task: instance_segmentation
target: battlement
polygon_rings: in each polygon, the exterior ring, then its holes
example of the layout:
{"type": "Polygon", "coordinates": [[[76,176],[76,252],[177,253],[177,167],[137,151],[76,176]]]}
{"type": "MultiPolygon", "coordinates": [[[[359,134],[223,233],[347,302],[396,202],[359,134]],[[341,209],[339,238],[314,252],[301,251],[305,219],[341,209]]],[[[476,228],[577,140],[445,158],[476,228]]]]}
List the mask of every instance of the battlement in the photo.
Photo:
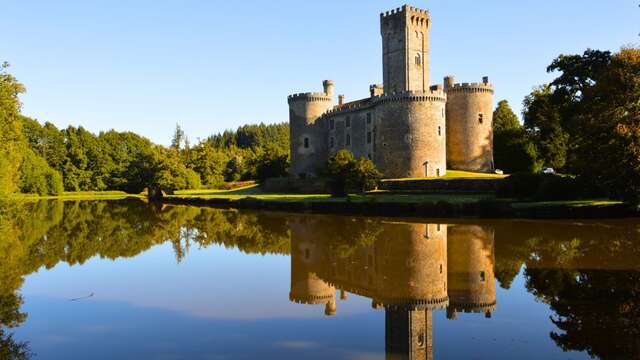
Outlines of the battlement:
{"type": "Polygon", "coordinates": [[[494,87],[489,81],[489,77],[484,77],[482,83],[455,83],[455,78],[452,76],[447,76],[444,80],[444,88],[447,93],[458,92],[465,92],[469,93],[478,92],[485,92],[493,94],[494,92],[494,87]]]}
{"type": "Polygon", "coordinates": [[[414,13],[421,14],[428,18],[429,16],[429,11],[427,10],[421,9],[411,6],[405,4],[401,7],[384,12],[380,14],[380,18],[385,18],[399,15],[400,14],[406,14],[410,12],[414,13]]]}
{"type": "Polygon", "coordinates": [[[312,92],[308,92],[306,93],[299,93],[293,94],[288,96],[288,103],[300,101],[307,101],[311,102],[316,101],[329,101],[327,102],[333,101],[331,97],[324,93],[312,92]]]}
{"type": "Polygon", "coordinates": [[[485,92],[493,94],[494,92],[494,88],[492,84],[488,83],[458,83],[446,89],[446,93],[459,92],[485,92]]]}
{"type": "Polygon", "coordinates": [[[423,92],[419,91],[406,91],[394,93],[386,93],[380,96],[374,97],[373,100],[377,103],[396,101],[418,101],[441,102],[446,102],[446,95],[442,88],[433,87],[428,91],[423,92]]]}

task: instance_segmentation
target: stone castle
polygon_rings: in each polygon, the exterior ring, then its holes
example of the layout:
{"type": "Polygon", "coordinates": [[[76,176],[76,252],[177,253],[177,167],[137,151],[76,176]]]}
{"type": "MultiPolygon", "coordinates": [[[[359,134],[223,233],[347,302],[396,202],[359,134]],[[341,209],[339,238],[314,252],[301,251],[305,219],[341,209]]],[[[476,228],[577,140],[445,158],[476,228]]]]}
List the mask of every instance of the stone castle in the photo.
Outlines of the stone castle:
{"type": "Polygon", "coordinates": [[[494,170],[492,122],[494,89],[486,76],[481,83],[467,83],[457,84],[452,76],[445,77],[443,85],[430,86],[429,69],[429,34],[431,19],[428,11],[406,5],[382,14],[380,20],[383,49],[383,85],[370,85],[370,98],[344,103],[344,96],[338,96],[338,104],[334,104],[334,83],[330,79],[323,82],[324,92],[289,95],[291,164],[290,176],[304,178],[317,176],[326,163],[327,159],[341,149],[349,149],[357,158],[369,157],[386,177],[398,178],[411,177],[437,177],[445,175],[447,169],[486,172],[494,170]]]}

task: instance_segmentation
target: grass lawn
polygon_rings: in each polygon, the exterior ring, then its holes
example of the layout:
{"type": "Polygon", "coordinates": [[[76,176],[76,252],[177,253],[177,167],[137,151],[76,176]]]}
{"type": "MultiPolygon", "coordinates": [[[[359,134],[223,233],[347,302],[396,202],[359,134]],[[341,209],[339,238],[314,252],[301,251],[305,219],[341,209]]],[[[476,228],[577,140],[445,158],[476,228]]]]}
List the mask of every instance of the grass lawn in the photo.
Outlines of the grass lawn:
{"type": "Polygon", "coordinates": [[[404,181],[427,180],[448,180],[471,179],[500,179],[507,178],[508,174],[503,175],[490,173],[480,173],[463,171],[451,170],[447,170],[445,176],[439,177],[406,178],[390,179],[385,179],[382,181],[404,181]]]}
{"type": "Polygon", "coordinates": [[[45,200],[52,199],[75,200],[113,200],[122,199],[130,197],[142,197],[142,195],[134,194],[128,194],[122,191],[87,191],[85,192],[64,192],[63,194],[54,196],[52,195],[24,194],[15,194],[7,198],[9,199],[16,200],[45,200]]]}

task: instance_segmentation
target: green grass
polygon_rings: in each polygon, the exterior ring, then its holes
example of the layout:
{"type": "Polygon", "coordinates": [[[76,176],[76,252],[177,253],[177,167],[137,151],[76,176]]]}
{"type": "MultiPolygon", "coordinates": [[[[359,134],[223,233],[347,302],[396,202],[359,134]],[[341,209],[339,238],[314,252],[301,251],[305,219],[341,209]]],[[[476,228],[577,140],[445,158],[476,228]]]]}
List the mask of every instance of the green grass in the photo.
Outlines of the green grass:
{"type": "Polygon", "coordinates": [[[507,177],[509,175],[504,175],[489,173],[480,173],[463,171],[451,170],[447,170],[445,176],[439,177],[406,178],[390,179],[385,179],[382,181],[404,181],[427,180],[448,180],[471,179],[473,180],[478,179],[502,179],[507,177]]]}
{"type": "Polygon", "coordinates": [[[65,192],[60,195],[49,195],[27,194],[15,194],[9,197],[9,199],[20,200],[47,200],[52,199],[75,200],[100,200],[123,199],[129,197],[142,197],[142,195],[131,194],[121,191],[88,191],[84,192],[65,192]]]}

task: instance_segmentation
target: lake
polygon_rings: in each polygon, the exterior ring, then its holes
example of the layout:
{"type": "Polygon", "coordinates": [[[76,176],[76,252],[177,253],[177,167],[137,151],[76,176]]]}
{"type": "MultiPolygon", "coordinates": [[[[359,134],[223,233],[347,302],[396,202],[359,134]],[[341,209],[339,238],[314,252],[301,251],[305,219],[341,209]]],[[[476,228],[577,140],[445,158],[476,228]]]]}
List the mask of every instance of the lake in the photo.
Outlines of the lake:
{"type": "Polygon", "coordinates": [[[115,201],[53,201],[0,203],[0,359],[499,359],[640,359],[640,225],[637,220],[557,221],[380,218],[226,210],[207,208],[151,205],[139,200],[115,201]]]}

